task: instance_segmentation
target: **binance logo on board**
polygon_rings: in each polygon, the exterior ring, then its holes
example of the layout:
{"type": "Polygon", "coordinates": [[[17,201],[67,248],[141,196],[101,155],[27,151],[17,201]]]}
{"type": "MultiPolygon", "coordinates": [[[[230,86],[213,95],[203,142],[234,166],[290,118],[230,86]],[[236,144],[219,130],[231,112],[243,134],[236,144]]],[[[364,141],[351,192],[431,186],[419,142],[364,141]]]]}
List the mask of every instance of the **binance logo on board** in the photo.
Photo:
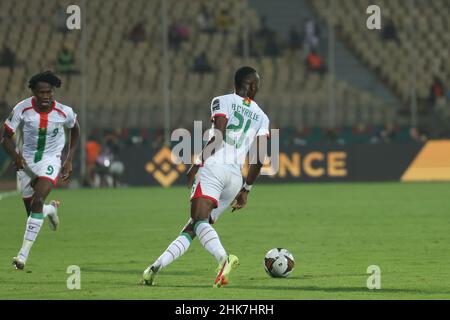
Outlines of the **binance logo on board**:
{"type": "Polygon", "coordinates": [[[426,144],[418,154],[401,178],[401,181],[450,181],[450,140],[430,140],[426,144]]]}
{"type": "Polygon", "coordinates": [[[153,176],[162,186],[167,187],[171,186],[178,178],[182,172],[186,171],[186,167],[184,164],[174,165],[171,159],[171,150],[165,145],[154,157],[151,162],[148,162],[145,167],[145,170],[153,176]]]}

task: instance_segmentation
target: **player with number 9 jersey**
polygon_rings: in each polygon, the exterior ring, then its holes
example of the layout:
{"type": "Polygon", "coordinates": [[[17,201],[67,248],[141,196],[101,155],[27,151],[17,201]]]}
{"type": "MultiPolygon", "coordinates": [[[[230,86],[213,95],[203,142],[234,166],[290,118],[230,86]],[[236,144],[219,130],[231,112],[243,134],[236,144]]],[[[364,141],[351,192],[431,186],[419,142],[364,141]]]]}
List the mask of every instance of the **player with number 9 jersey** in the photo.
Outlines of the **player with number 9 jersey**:
{"type": "MultiPolygon", "coordinates": [[[[65,137],[65,129],[71,129],[75,126],[76,120],[76,115],[71,108],[54,100],[48,111],[41,111],[37,109],[35,97],[31,97],[18,103],[5,123],[5,129],[16,134],[17,148],[26,162],[30,170],[39,178],[47,179],[56,185],[61,165],[61,154],[66,142],[65,137]]],[[[32,197],[34,191],[27,182],[29,176],[22,171],[18,172],[22,188],[22,194],[24,198],[32,197]]]]}
{"type": "Polygon", "coordinates": [[[44,222],[44,218],[48,218],[50,227],[53,231],[57,230],[59,224],[58,209],[60,202],[55,200],[45,205],[45,201],[61,174],[62,181],[68,181],[72,171],[72,162],[79,137],[80,129],[74,112],[71,108],[56,101],[53,96],[55,87],[60,87],[62,81],[50,71],[34,75],[29,82],[29,88],[33,91],[33,96],[18,103],[13,109],[4,124],[1,144],[13,160],[16,168],[19,185],[28,218],[22,247],[16,257],[13,258],[13,264],[18,271],[24,269],[31,248],[44,222]],[[64,164],[61,163],[63,150],[66,143],[66,129],[69,143],[68,151],[64,164]]]}

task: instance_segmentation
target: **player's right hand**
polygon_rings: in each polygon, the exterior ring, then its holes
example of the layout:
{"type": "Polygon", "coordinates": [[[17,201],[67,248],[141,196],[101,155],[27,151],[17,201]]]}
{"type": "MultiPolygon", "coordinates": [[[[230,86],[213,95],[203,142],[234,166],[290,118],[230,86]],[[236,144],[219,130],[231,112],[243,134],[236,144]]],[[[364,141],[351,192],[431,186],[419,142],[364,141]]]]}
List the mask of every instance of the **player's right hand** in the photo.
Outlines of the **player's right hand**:
{"type": "Polygon", "coordinates": [[[16,171],[23,170],[27,165],[27,164],[24,158],[20,155],[18,155],[14,161],[14,165],[16,169],[16,171]]]}
{"type": "Polygon", "coordinates": [[[61,181],[66,182],[68,181],[71,176],[73,170],[72,167],[72,160],[67,158],[62,167],[60,175],[61,177],[61,181]]]}
{"type": "Polygon", "coordinates": [[[242,189],[237,195],[231,204],[232,212],[239,210],[245,207],[247,203],[248,191],[244,189],[242,189]]]}

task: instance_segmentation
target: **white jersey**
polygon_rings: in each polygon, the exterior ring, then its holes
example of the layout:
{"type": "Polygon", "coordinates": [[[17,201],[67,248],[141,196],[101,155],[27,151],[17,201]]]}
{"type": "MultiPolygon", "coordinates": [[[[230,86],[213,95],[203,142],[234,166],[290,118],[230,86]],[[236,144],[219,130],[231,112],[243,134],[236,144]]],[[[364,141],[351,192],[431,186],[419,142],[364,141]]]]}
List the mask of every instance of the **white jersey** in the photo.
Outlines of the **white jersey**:
{"type": "Polygon", "coordinates": [[[58,102],[54,101],[49,111],[44,112],[39,111],[33,96],[18,103],[6,121],[5,126],[7,130],[20,136],[20,142],[19,149],[27,164],[37,163],[43,160],[52,162],[56,159],[60,160],[62,151],[65,145],[65,128],[69,129],[74,127],[76,120],[76,115],[71,108],[58,102]]]}
{"type": "Polygon", "coordinates": [[[212,118],[220,116],[226,117],[228,121],[224,139],[222,147],[206,160],[204,164],[223,164],[230,165],[232,169],[236,170],[240,172],[245,162],[246,156],[253,142],[257,136],[264,135],[269,136],[269,119],[256,102],[233,93],[226,95],[216,97],[212,100],[211,107],[212,118]]]}

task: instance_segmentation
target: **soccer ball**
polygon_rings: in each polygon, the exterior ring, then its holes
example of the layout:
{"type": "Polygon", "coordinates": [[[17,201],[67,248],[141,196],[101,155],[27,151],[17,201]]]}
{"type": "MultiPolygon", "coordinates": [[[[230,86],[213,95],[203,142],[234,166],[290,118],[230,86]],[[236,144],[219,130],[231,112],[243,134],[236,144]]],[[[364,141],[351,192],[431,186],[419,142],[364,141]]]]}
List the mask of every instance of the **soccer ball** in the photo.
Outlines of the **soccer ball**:
{"type": "Polygon", "coordinates": [[[266,254],[264,258],[264,268],[268,275],[272,277],[279,278],[284,278],[288,276],[293,271],[295,263],[293,255],[287,250],[283,248],[276,248],[269,250],[266,254]]]}

